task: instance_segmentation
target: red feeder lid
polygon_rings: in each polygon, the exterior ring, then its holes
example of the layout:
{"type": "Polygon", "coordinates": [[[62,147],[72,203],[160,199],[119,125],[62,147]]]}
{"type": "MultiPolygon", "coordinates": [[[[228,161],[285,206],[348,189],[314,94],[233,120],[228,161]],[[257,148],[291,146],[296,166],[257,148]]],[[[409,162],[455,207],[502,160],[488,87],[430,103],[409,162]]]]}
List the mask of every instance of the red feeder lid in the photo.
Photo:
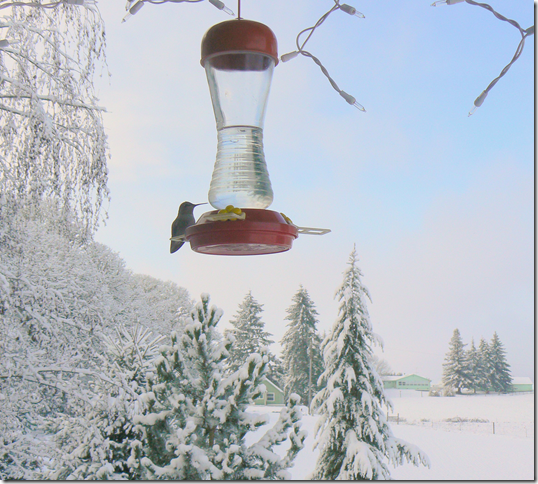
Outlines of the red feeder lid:
{"type": "Polygon", "coordinates": [[[278,62],[277,41],[275,36],[271,29],[264,24],[254,21],[242,19],[235,19],[222,22],[211,27],[205,34],[202,40],[201,51],[201,64],[203,67],[207,58],[219,54],[246,53],[250,52],[264,54],[271,57],[275,60],[275,66],[278,62]]]}
{"type": "Polygon", "coordinates": [[[191,249],[200,253],[216,255],[257,255],[283,252],[291,249],[293,240],[298,237],[298,231],[296,226],[288,224],[281,214],[270,210],[258,209],[241,209],[246,215],[245,220],[210,221],[207,218],[218,213],[218,211],[207,212],[202,215],[196,224],[188,227],[186,231],[186,240],[190,242],[191,249]]]}

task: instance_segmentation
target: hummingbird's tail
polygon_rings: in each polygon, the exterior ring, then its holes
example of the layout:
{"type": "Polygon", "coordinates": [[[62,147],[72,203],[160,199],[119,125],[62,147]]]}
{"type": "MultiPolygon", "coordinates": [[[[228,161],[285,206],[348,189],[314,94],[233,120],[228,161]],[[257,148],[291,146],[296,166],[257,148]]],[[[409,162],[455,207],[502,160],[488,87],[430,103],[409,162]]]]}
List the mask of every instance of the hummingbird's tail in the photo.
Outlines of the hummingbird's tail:
{"type": "Polygon", "coordinates": [[[178,250],[183,246],[184,242],[172,241],[171,240],[170,248],[170,252],[171,254],[176,252],[178,250]]]}

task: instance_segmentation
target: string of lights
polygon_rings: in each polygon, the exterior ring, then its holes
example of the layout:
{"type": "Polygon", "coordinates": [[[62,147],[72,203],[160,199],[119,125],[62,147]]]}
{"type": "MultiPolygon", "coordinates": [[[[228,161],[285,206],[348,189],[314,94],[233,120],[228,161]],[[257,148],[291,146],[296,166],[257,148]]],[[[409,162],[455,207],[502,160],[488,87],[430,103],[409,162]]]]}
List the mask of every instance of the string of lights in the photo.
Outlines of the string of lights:
{"type": "MultiPolygon", "coordinates": [[[[35,1],[24,2],[22,1],[14,1],[0,0],[0,10],[11,7],[28,7],[48,9],[53,9],[61,5],[68,5],[83,6],[93,10],[93,8],[96,4],[96,0],[60,0],[48,3],[43,3],[35,1]]],[[[13,40],[5,39],[0,39],[0,50],[4,50],[6,48],[12,46],[15,42],[13,40]]]]}
{"type": "MultiPolygon", "coordinates": [[[[128,13],[125,16],[122,20],[122,23],[126,21],[135,14],[142,8],[145,3],[158,4],[169,3],[167,2],[176,3],[198,3],[204,0],[127,0],[126,9],[128,13]]],[[[233,16],[235,15],[233,11],[226,6],[221,0],[208,0],[212,5],[230,15],[233,16]]]]}
{"type": "Polygon", "coordinates": [[[441,4],[452,5],[465,2],[469,4],[483,8],[489,11],[497,18],[508,23],[517,29],[520,33],[522,38],[511,61],[503,68],[499,76],[492,80],[485,90],[475,99],[473,108],[469,112],[468,116],[471,116],[483,103],[489,92],[495,85],[508,71],[514,63],[520,56],[523,50],[526,38],[529,36],[534,34],[534,25],[526,29],[522,28],[517,21],[510,19],[495,11],[490,5],[483,3],[479,3],[473,0],[438,0],[431,5],[436,6],[441,4]]]}
{"type": "Polygon", "coordinates": [[[96,0],[59,0],[55,2],[45,3],[35,2],[9,1],[0,1],[0,9],[11,7],[36,7],[48,9],[53,9],[60,5],[72,5],[87,6],[92,6],[96,5],[96,0]]]}
{"type": "Polygon", "coordinates": [[[305,45],[309,41],[315,30],[323,24],[323,23],[329,16],[331,14],[337,10],[341,10],[350,15],[356,16],[359,18],[366,18],[363,14],[359,12],[353,7],[347,4],[340,4],[339,0],[334,0],[335,5],[328,11],[320,17],[314,26],[304,29],[297,35],[296,42],[297,50],[283,55],[281,57],[281,61],[286,62],[296,57],[300,54],[313,60],[320,68],[322,72],[327,78],[332,86],[340,95],[347,102],[361,111],[365,112],[365,109],[353,96],[342,90],[339,87],[318,58],[304,49],[305,45]],[[303,35],[309,32],[305,40],[301,44],[300,40],[303,35]]]}
{"type": "MultiPolygon", "coordinates": [[[[365,113],[365,108],[351,95],[341,90],[319,59],[304,48],[314,33],[334,11],[339,10],[359,18],[365,18],[364,15],[348,4],[341,4],[339,0],[333,0],[334,4],[327,12],[323,14],[313,26],[302,30],[296,37],[296,50],[282,55],[281,60],[286,62],[296,57],[300,54],[313,60],[327,78],[332,86],[346,102],[365,113]],[[306,35],[302,43],[301,38],[306,35]]],[[[496,84],[508,71],[520,56],[523,51],[526,38],[534,33],[534,25],[524,30],[517,21],[510,19],[495,11],[490,5],[472,0],[437,0],[431,6],[446,5],[454,5],[463,2],[489,10],[497,19],[508,23],[519,31],[521,39],[513,57],[496,78],[492,80],[485,90],[475,99],[474,105],[467,116],[470,116],[482,105],[488,94],[496,84]]],[[[62,5],[77,5],[91,8],[96,5],[96,0],[60,0],[43,3],[36,1],[18,1],[0,0],[0,10],[10,7],[35,7],[47,9],[52,9],[62,5]]],[[[121,22],[124,22],[134,15],[147,3],[155,4],[172,3],[198,3],[205,0],[127,0],[126,8],[127,13],[121,22]]],[[[208,0],[212,5],[228,14],[233,16],[234,12],[227,7],[222,0],[208,0]]],[[[3,38],[0,42],[0,49],[8,47],[11,41],[3,38]]],[[[240,0],[238,0],[238,8],[240,9],[240,0]]]]}

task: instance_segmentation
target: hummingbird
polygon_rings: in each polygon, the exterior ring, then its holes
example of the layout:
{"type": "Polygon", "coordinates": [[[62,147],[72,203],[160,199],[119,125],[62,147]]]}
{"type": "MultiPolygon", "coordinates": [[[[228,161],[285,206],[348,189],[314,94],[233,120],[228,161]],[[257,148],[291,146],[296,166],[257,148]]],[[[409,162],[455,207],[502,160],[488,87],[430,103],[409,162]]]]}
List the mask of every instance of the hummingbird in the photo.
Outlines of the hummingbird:
{"type": "MultiPolygon", "coordinates": [[[[186,201],[180,205],[177,217],[172,223],[171,232],[172,237],[180,236],[185,234],[187,228],[195,223],[195,219],[193,213],[193,211],[196,206],[205,204],[207,203],[194,204],[186,201]]],[[[170,246],[170,253],[173,253],[180,249],[184,243],[183,241],[173,241],[172,239],[170,246]]]]}

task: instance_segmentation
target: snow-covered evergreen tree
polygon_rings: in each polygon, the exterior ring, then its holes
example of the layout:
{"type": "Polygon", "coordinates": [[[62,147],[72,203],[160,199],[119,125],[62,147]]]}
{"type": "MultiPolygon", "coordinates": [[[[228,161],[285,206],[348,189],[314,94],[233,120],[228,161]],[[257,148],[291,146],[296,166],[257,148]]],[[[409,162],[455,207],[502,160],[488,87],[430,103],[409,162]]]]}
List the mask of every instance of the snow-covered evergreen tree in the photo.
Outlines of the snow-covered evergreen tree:
{"type": "Polygon", "coordinates": [[[156,362],[156,373],[149,377],[147,391],[140,397],[147,410],[136,418],[137,428],[142,434],[141,441],[133,443],[129,466],[140,470],[143,479],[204,480],[209,479],[224,480],[288,478],[286,468],[292,465],[293,458],[302,447],[305,435],[300,431],[300,412],[297,407],[298,397],[293,395],[288,405],[283,409],[277,422],[259,441],[247,447],[245,443],[245,435],[267,422],[266,418],[248,412],[247,407],[262,391],[261,382],[265,374],[268,358],[264,351],[248,355],[238,370],[231,374],[225,374],[230,347],[234,344],[233,336],[223,337],[215,330],[223,311],[209,305],[209,296],[203,294],[200,302],[195,306],[185,324],[184,332],[181,338],[173,334],[171,338],[172,344],[161,346],[161,355],[156,362]],[[289,438],[291,443],[288,453],[282,459],[273,451],[273,447],[289,438]]]}
{"type": "Polygon", "coordinates": [[[283,365],[285,374],[285,383],[284,387],[286,394],[297,393],[306,404],[310,406],[312,395],[318,392],[317,381],[323,370],[323,363],[320,346],[321,340],[317,330],[317,311],[306,289],[302,285],[293,297],[293,303],[287,310],[288,314],[285,319],[289,321],[286,332],[281,342],[282,348],[283,365]]]}
{"type": "Polygon", "coordinates": [[[491,364],[490,359],[489,346],[487,342],[484,338],[480,338],[479,347],[478,346],[477,354],[479,362],[479,369],[477,385],[479,390],[485,391],[488,394],[490,390],[490,386],[489,377],[491,364]]]}
{"type": "Polygon", "coordinates": [[[131,480],[139,479],[140,475],[136,468],[130,468],[127,463],[133,443],[142,437],[135,428],[133,420],[138,411],[138,396],[144,389],[146,372],[152,368],[151,363],[157,353],[158,345],[164,338],[160,335],[154,336],[149,329],[137,325],[129,329],[119,326],[114,337],[105,337],[106,343],[111,357],[109,366],[106,370],[106,378],[92,381],[96,395],[87,414],[68,419],[64,418],[52,418],[48,429],[54,431],[54,439],[59,447],[56,456],[47,466],[46,478],[56,480],[94,480],[98,479],[131,480]]]}
{"type": "Polygon", "coordinates": [[[283,388],[285,384],[285,372],[282,360],[272,352],[268,351],[267,355],[269,360],[267,365],[267,369],[266,376],[275,384],[280,388],[283,388]]]}
{"type": "Polygon", "coordinates": [[[445,357],[445,360],[442,379],[444,385],[456,390],[458,394],[461,394],[463,388],[470,388],[472,384],[468,366],[467,355],[465,349],[466,344],[463,344],[459,330],[455,329],[452,337],[449,343],[449,350],[445,357]]]}
{"type": "Polygon", "coordinates": [[[264,330],[265,325],[260,315],[263,310],[263,306],[253,298],[251,291],[249,291],[240,305],[236,314],[230,322],[234,329],[224,331],[225,336],[232,334],[235,339],[234,345],[230,350],[230,357],[228,362],[230,371],[234,372],[238,370],[252,353],[260,353],[262,348],[267,348],[272,342],[270,333],[264,330]]]}
{"type": "Polygon", "coordinates": [[[506,353],[504,347],[495,331],[489,346],[489,380],[490,390],[501,393],[506,393],[512,391],[512,378],[510,372],[510,366],[506,360],[506,353]]]}
{"type": "Polygon", "coordinates": [[[393,436],[382,406],[392,408],[384,393],[383,384],[372,363],[372,346],[381,340],[373,332],[366,304],[366,297],[371,298],[361,280],[362,275],[357,264],[357,258],[355,248],[350,256],[348,269],[344,274],[343,284],[336,294],[341,303],[338,318],[323,344],[325,369],[320,378],[326,382],[326,387],[314,397],[313,406],[320,415],[317,427],[318,437],[316,446],[321,450],[311,479],[318,480],[357,480],[390,479],[389,464],[400,465],[406,460],[417,465],[430,465],[427,456],[415,446],[393,436]]]}
{"type": "Polygon", "coordinates": [[[480,389],[480,385],[483,378],[483,368],[481,362],[479,353],[476,347],[473,338],[471,341],[471,345],[466,355],[467,366],[468,380],[469,389],[473,390],[473,393],[480,389]]]}

